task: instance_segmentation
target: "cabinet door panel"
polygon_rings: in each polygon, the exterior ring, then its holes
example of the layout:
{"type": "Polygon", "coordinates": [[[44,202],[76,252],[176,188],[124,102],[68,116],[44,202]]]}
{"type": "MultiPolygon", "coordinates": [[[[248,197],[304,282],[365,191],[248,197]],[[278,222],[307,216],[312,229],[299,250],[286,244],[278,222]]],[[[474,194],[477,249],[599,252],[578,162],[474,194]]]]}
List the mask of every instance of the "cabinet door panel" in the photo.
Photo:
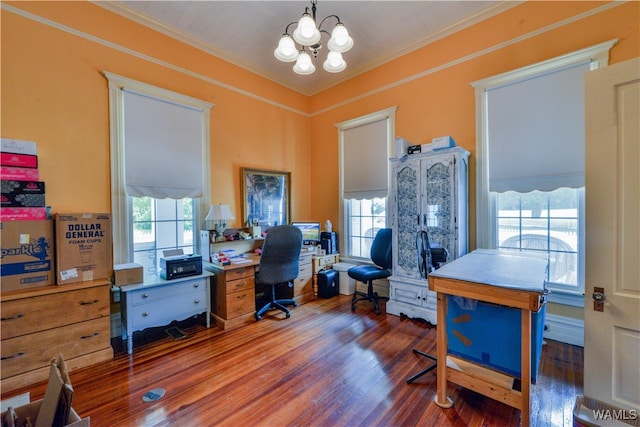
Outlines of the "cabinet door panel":
{"type": "Polygon", "coordinates": [[[433,157],[423,160],[423,166],[425,181],[423,210],[425,217],[425,227],[428,232],[430,243],[440,245],[451,254],[455,253],[454,249],[456,214],[455,209],[456,191],[454,169],[454,155],[447,154],[433,157]]]}
{"type": "Polygon", "coordinates": [[[394,250],[394,274],[407,277],[420,278],[416,240],[417,232],[420,228],[421,203],[420,190],[420,170],[418,162],[408,162],[396,166],[393,183],[396,232],[394,234],[395,245],[394,250]]]}

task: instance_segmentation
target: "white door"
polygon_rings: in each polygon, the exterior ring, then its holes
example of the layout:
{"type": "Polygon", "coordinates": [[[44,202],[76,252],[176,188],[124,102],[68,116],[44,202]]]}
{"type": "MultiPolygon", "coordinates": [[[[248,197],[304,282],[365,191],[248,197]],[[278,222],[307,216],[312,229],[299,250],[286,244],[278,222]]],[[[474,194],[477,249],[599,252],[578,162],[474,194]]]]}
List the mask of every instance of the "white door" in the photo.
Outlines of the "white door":
{"type": "Polygon", "coordinates": [[[587,73],[586,78],[586,273],[585,298],[584,396],[597,399],[620,408],[636,410],[640,408],[640,171],[640,57],[587,73]],[[601,311],[596,311],[592,297],[595,288],[602,288],[604,295],[601,311]]]}

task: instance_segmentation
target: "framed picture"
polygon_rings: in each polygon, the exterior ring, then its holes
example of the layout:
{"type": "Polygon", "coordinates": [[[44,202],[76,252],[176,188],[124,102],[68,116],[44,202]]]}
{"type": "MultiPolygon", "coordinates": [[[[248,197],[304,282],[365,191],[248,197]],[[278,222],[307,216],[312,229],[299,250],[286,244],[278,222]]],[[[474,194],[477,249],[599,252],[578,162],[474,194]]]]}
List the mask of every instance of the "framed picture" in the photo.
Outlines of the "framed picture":
{"type": "Polygon", "coordinates": [[[286,172],[241,168],[241,182],[242,187],[244,224],[248,226],[254,225],[265,226],[275,226],[289,223],[290,213],[290,191],[291,183],[290,172],[286,172]]]}

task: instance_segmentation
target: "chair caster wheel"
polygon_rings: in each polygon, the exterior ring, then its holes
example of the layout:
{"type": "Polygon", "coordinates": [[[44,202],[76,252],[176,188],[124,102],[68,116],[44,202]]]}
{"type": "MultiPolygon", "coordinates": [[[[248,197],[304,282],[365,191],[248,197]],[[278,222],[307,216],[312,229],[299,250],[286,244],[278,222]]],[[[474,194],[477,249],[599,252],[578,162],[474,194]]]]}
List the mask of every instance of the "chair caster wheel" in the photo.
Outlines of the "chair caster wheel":
{"type": "Polygon", "coordinates": [[[255,316],[256,321],[261,320],[261,316],[256,313],[255,316]]]}
{"type": "Polygon", "coordinates": [[[354,305],[351,306],[351,311],[354,312],[355,312],[356,309],[354,305]]]}
{"type": "Polygon", "coordinates": [[[290,313],[286,313],[286,317],[287,319],[291,317],[291,314],[290,313]]]}

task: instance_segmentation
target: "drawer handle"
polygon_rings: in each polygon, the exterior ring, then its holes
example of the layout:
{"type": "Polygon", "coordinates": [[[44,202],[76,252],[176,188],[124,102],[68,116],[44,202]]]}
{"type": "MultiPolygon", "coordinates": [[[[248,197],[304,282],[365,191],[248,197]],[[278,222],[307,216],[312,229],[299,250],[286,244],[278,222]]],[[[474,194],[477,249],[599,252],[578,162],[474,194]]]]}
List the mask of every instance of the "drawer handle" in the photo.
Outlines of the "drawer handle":
{"type": "Polygon", "coordinates": [[[150,296],[148,295],[150,294],[146,293],[142,295],[142,298],[147,298],[150,296]]]}
{"type": "Polygon", "coordinates": [[[90,301],[82,301],[78,304],[83,305],[92,305],[98,303],[99,301],[97,298],[96,300],[90,301]]]}
{"type": "Polygon", "coordinates": [[[20,313],[10,317],[4,317],[0,318],[0,321],[16,320],[21,318],[24,317],[25,317],[25,315],[21,313],[20,313]]]}
{"type": "Polygon", "coordinates": [[[99,334],[99,332],[96,332],[90,335],[84,335],[79,338],[83,339],[87,339],[98,336],[99,334]]]}
{"type": "Polygon", "coordinates": [[[200,302],[199,298],[198,300],[197,298],[195,301],[194,299],[194,304],[199,304],[200,302]]]}
{"type": "Polygon", "coordinates": [[[2,356],[0,359],[0,360],[4,361],[5,360],[13,359],[24,355],[26,353],[24,352],[19,352],[15,354],[10,356],[2,356]]]}
{"type": "Polygon", "coordinates": [[[194,283],[193,286],[194,288],[198,288],[199,287],[199,283],[194,283]]]}
{"type": "Polygon", "coordinates": [[[239,299],[243,299],[246,298],[247,295],[245,294],[241,294],[243,295],[239,295],[235,298],[239,299]]]}
{"type": "Polygon", "coordinates": [[[149,316],[149,312],[143,312],[142,315],[143,317],[147,317],[149,316]]]}
{"type": "Polygon", "coordinates": [[[243,281],[236,284],[236,287],[242,287],[246,286],[247,282],[243,280],[243,281]]]}

